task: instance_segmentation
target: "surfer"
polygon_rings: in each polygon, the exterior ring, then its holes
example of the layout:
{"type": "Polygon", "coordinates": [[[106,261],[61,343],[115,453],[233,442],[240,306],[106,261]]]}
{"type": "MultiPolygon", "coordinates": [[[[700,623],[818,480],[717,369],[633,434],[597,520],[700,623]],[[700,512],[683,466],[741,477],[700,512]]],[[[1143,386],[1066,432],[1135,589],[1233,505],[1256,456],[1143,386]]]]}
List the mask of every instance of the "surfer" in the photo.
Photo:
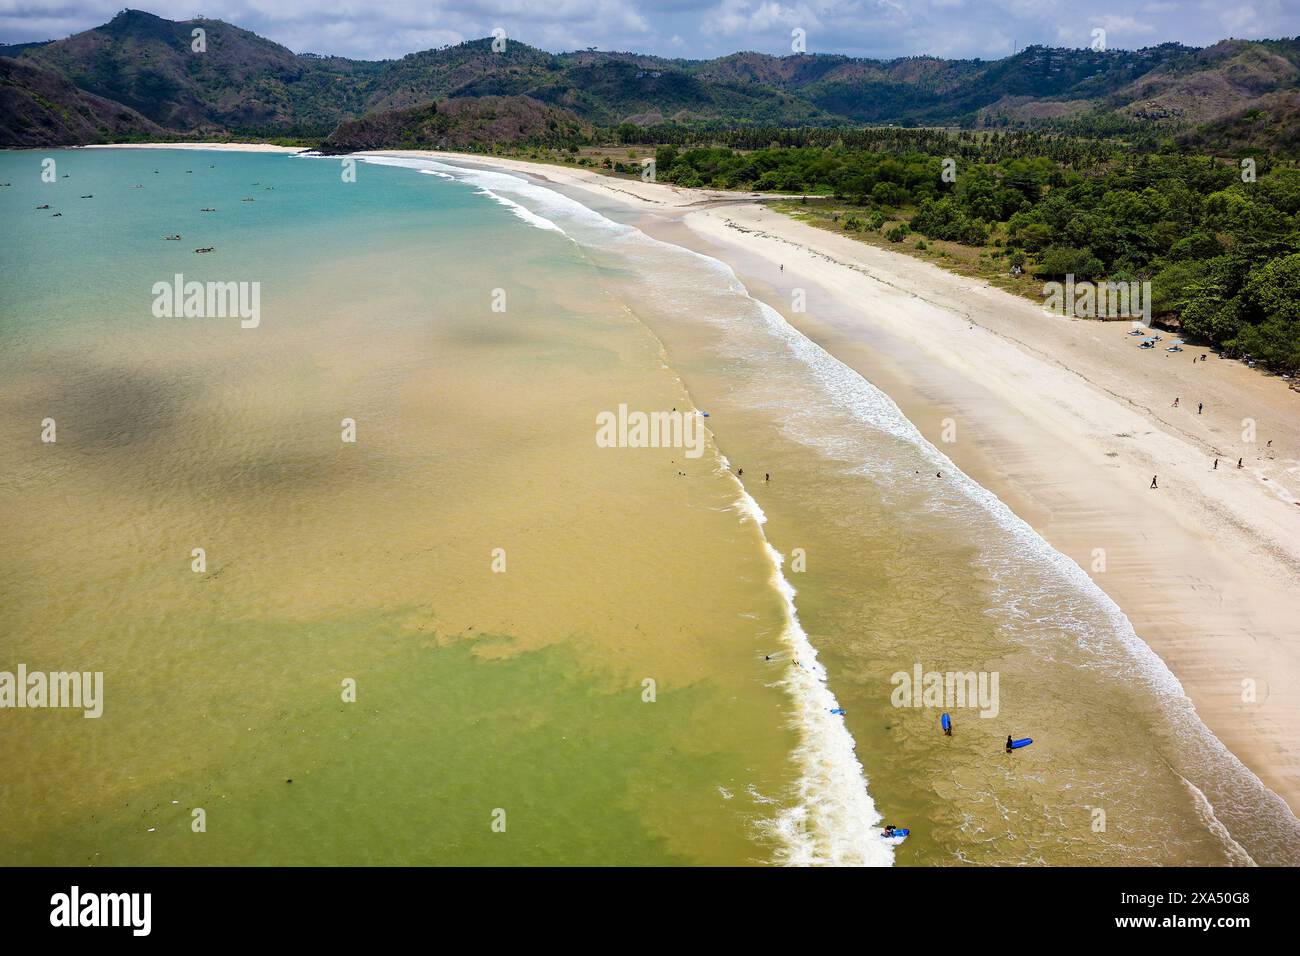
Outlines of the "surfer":
{"type": "Polygon", "coordinates": [[[892,825],[886,825],[881,835],[885,838],[891,838],[895,836],[895,827],[892,825]]]}
{"type": "Polygon", "coordinates": [[[1005,748],[1007,753],[1011,753],[1013,750],[1013,742],[1012,737],[1008,735],[1006,742],[1005,748]]]}
{"type": "Polygon", "coordinates": [[[950,717],[945,723],[944,730],[944,735],[951,737],[952,735],[952,722],[950,717]]]}

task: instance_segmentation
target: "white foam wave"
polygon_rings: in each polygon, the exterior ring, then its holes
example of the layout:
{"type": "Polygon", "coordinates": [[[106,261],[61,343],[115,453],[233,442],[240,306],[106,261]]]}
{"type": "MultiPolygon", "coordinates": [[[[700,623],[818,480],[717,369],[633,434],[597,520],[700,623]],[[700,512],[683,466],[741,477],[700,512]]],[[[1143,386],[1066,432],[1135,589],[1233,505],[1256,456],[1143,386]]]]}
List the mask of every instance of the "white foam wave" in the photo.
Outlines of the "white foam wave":
{"type": "Polygon", "coordinates": [[[800,743],[792,756],[800,770],[795,803],[779,810],[775,818],[759,825],[778,840],[777,861],[787,865],[891,866],[894,856],[892,848],[880,839],[876,827],[882,818],[867,790],[867,775],[856,754],[855,743],[842,716],[833,713],[840,705],[826,683],[827,674],[799,620],[795,599],[797,592],[783,573],[784,556],[773,547],[762,530],[767,519],[758,503],[731,472],[728,460],[722,455],[720,472],[729,475],[740,489],[735,510],[758,526],[771,567],[769,582],[783,600],[783,640],[793,659],[782,683],[796,705],[792,721],[800,733],[800,743]]]}
{"type": "Polygon", "coordinates": [[[1180,775],[1181,780],[1191,795],[1197,811],[1206,824],[1208,829],[1218,837],[1224,845],[1228,856],[1235,866],[1258,866],[1246,849],[1233,839],[1228,830],[1216,816],[1212,805],[1203,792],[1188,780],[1180,775]]]}
{"type": "MultiPolygon", "coordinates": [[[[479,193],[504,206],[520,219],[536,228],[566,234],[559,225],[529,208],[493,189],[483,176],[458,175],[459,167],[448,166],[432,160],[412,159],[400,157],[371,156],[362,158],[365,162],[377,165],[395,166],[414,169],[421,173],[451,180],[461,181],[477,186],[479,193]]],[[[518,177],[505,177],[515,181],[518,177]]],[[[505,183],[509,189],[512,183],[505,183]]]]}

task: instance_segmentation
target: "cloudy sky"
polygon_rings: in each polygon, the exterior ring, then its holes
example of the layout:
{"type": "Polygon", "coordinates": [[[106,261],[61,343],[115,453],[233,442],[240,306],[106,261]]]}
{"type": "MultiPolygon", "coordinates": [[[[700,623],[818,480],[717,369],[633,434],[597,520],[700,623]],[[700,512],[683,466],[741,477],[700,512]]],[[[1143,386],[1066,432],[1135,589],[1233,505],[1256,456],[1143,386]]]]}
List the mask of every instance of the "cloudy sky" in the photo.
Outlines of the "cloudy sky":
{"type": "MultiPolygon", "coordinates": [[[[1104,29],[1111,48],[1135,48],[1171,40],[1202,46],[1226,37],[1255,38],[1300,35],[1300,0],[806,0],[439,0],[142,0],[137,7],[177,21],[201,16],[223,19],[273,39],[294,50],[380,59],[487,35],[497,26],[513,38],[553,51],[593,47],[691,57],[708,57],[746,49],[779,54],[790,53],[792,29],[804,30],[808,52],[835,52],[874,57],[932,54],[948,57],[1000,57],[1031,43],[1070,46],[1088,46],[1096,28],[1104,29]]],[[[122,6],[124,0],[0,0],[0,41],[13,42],[61,37],[107,22],[122,6]]]]}

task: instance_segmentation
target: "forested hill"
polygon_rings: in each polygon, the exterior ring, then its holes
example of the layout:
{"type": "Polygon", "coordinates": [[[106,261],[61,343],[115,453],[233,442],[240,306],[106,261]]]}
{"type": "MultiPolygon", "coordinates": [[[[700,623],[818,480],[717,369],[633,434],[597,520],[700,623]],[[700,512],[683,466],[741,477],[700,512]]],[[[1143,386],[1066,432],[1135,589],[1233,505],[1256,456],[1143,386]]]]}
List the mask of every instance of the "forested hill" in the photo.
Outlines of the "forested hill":
{"type": "MultiPolygon", "coordinates": [[[[1133,52],[1030,48],[993,61],[911,57],[885,61],[826,55],[736,54],[708,61],[673,60],[631,53],[588,51],[552,54],[513,40],[497,53],[486,38],[379,62],[297,52],[220,20],[173,21],[127,9],[103,26],[54,42],[0,46],[0,53],[38,71],[9,67],[3,82],[31,105],[6,134],[8,146],[52,143],[76,106],[76,94],[54,95],[49,73],[61,78],[77,90],[121,107],[179,135],[295,136],[324,138],[342,122],[373,113],[468,97],[520,97],[572,113],[585,124],[860,125],[864,124],[1002,126],[1079,122],[1128,124],[1208,137],[1205,142],[1236,142],[1265,128],[1294,127],[1300,76],[1300,40],[1224,41],[1204,50],[1169,43],[1133,52]],[[191,37],[196,28],[205,31],[206,49],[194,52],[191,37]],[[36,96],[20,87],[32,76],[44,84],[36,96]]],[[[85,131],[86,140],[120,135],[114,123],[85,131]]],[[[1285,144],[1263,135],[1261,142],[1283,149],[1285,144]]]]}

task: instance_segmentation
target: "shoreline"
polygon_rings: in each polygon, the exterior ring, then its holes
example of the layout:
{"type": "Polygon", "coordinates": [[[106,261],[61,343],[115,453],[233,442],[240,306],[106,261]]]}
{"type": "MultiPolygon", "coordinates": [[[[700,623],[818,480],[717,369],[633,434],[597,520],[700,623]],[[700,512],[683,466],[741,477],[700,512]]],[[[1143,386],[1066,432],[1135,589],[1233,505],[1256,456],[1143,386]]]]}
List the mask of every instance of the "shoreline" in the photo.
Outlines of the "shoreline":
{"type": "Polygon", "coordinates": [[[164,149],[207,150],[225,152],[299,153],[307,150],[303,147],[289,147],[270,144],[228,143],[208,143],[186,142],[187,143],[93,144],[61,148],[84,149],[164,149]]]}
{"type": "Polygon", "coordinates": [[[1120,607],[1141,640],[1165,662],[1213,734],[1293,810],[1300,806],[1300,625],[1296,625],[1300,579],[1300,400],[1283,380],[1216,357],[1193,363],[1207,348],[1189,346],[1177,355],[1139,351],[1126,334],[1130,323],[1061,318],[986,283],[790,219],[746,195],[610,179],[602,174],[489,157],[429,151],[375,151],[518,172],[642,217],[646,232],[726,261],[756,297],[779,311],[794,327],[888,394],[925,437],[1077,565],[1120,607]],[[791,309],[790,290],[805,288],[807,312],[791,309]],[[1242,419],[1254,419],[1256,443],[1241,440],[1242,419]],[[955,426],[957,440],[944,442],[945,424],[955,426]]]}
{"type": "MultiPolygon", "coordinates": [[[[731,266],[753,296],[780,312],[791,325],[890,396],[927,439],[1087,574],[1120,608],[1140,638],[1172,671],[1208,729],[1295,813],[1300,801],[1300,579],[1300,398],[1280,379],[1222,358],[1192,345],[1176,355],[1135,349],[1127,323],[1053,317],[1030,301],[923,261],[805,224],[761,205],[764,196],[615,179],[598,172],[474,154],[418,150],[384,150],[358,154],[424,158],[518,173],[628,217],[649,234],[719,259],[731,266]],[[791,308],[794,288],[806,290],[807,311],[791,308]],[[1243,441],[1246,420],[1253,422],[1257,441],[1243,441]]],[[[302,152],[263,144],[124,144],[120,147],[302,152]]]]}

